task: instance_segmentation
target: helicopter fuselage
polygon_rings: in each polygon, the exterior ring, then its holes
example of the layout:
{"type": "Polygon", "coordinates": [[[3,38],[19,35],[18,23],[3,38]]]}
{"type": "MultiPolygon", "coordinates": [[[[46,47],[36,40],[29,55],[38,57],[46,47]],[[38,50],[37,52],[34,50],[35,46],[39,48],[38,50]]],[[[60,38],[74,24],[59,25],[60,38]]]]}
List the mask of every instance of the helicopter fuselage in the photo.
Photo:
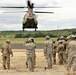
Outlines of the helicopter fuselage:
{"type": "Polygon", "coordinates": [[[37,25],[38,23],[35,17],[33,16],[28,16],[23,19],[23,24],[22,22],[23,26],[23,32],[25,28],[37,28],[37,25]]]}
{"type": "Polygon", "coordinates": [[[38,22],[36,19],[36,16],[33,12],[33,8],[28,7],[28,10],[27,14],[24,15],[22,25],[23,23],[23,28],[22,26],[23,30],[23,32],[25,28],[35,28],[36,31],[38,22]]]}

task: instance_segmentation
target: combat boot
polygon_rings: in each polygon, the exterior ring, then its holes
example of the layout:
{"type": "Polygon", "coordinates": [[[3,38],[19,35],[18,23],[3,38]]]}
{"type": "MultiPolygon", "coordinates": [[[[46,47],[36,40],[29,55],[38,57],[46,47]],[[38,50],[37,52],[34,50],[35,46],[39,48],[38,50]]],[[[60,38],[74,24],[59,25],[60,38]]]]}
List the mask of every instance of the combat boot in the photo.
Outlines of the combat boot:
{"type": "Polygon", "coordinates": [[[3,66],[4,69],[7,69],[6,66],[3,66]]]}
{"type": "Polygon", "coordinates": [[[67,70],[66,75],[70,75],[69,70],[68,72],[67,70]]]}
{"type": "Polygon", "coordinates": [[[30,69],[30,72],[34,72],[34,69],[30,69]]]}
{"type": "Polygon", "coordinates": [[[48,69],[52,69],[52,67],[44,67],[44,70],[48,69]]]}
{"type": "Polygon", "coordinates": [[[59,62],[58,65],[63,65],[63,63],[61,62],[59,62]]]}
{"type": "Polygon", "coordinates": [[[28,65],[26,65],[26,68],[28,68],[28,65]]]}
{"type": "Polygon", "coordinates": [[[75,71],[73,69],[73,71],[72,75],[76,75],[75,71]]]}
{"type": "Polygon", "coordinates": [[[28,68],[28,63],[26,61],[26,68],[28,68]]]}
{"type": "Polygon", "coordinates": [[[70,73],[66,73],[66,75],[70,75],[70,73]]]}
{"type": "Polygon", "coordinates": [[[34,72],[33,68],[31,71],[32,72],[34,72]]]}
{"type": "Polygon", "coordinates": [[[10,68],[10,64],[7,64],[7,68],[9,71],[10,68]]]}
{"type": "Polygon", "coordinates": [[[54,64],[56,64],[56,60],[54,60],[54,64]]]}

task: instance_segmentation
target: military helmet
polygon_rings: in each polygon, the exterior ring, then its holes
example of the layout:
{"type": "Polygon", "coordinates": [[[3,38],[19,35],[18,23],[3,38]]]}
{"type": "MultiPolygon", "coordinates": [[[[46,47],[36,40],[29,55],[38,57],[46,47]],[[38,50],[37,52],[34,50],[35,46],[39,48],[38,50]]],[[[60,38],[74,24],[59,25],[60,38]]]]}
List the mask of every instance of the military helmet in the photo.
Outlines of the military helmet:
{"type": "Polygon", "coordinates": [[[10,44],[11,41],[8,39],[5,41],[10,44]]]}
{"type": "Polygon", "coordinates": [[[71,35],[70,35],[65,39],[71,39],[71,35]]]}
{"type": "Polygon", "coordinates": [[[50,39],[50,35],[49,37],[48,35],[44,38],[49,39],[50,39]]]}
{"type": "Polygon", "coordinates": [[[32,42],[31,38],[28,38],[28,42],[32,42]]]}
{"type": "Polygon", "coordinates": [[[76,38],[76,35],[70,35],[66,38],[69,39],[76,38]]]}
{"type": "Polygon", "coordinates": [[[34,40],[33,37],[30,37],[30,38],[34,44],[34,40]]]}
{"type": "Polygon", "coordinates": [[[33,39],[33,37],[30,37],[30,39],[33,39]]]}
{"type": "Polygon", "coordinates": [[[6,42],[10,42],[9,38],[8,40],[7,38],[6,42]]]}
{"type": "Polygon", "coordinates": [[[71,35],[72,38],[75,38],[76,36],[76,35],[71,35]]]}
{"type": "Polygon", "coordinates": [[[64,36],[61,36],[60,39],[61,40],[65,39],[64,36]]]}
{"type": "Polygon", "coordinates": [[[63,40],[59,40],[58,43],[63,43],[63,40]]]}

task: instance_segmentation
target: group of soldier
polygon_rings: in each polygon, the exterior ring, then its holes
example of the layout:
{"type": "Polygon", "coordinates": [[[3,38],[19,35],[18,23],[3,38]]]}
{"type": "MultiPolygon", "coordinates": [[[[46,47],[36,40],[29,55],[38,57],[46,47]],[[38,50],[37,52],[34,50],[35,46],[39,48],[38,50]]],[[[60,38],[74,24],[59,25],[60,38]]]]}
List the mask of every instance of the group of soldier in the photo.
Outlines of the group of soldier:
{"type": "MultiPolygon", "coordinates": [[[[58,41],[54,41],[50,40],[50,36],[47,35],[45,38],[46,40],[44,44],[44,48],[43,52],[46,59],[47,63],[48,66],[43,68],[46,70],[47,69],[52,69],[53,64],[56,64],[57,63],[56,60],[57,56],[56,58],[57,55],[56,54],[58,53],[59,62],[58,63],[60,65],[67,64],[66,71],[67,69],[67,75],[69,75],[69,72],[71,68],[72,66],[73,68],[72,67],[73,71],[73,75],[75,75],[76,67],[76,36],[74,35],[70,35],[66,38],[65,39],[62,35],[61,37],[56,40],[58,41]]],[[[24,41],[24,45],[26,49],[26,55],[27,59],[26,62],[26,66],[29,70],[33,72],[36,64],[36,58],[35,49],[37,45],[34,41],[34,40],[31,36],[30,39],[29,37],[25,43],[24,41]]],[[[3,61],[3,68],[6,69],[6,65],[7,63],[7,68],[10,69],[10,53],[13,57],[13,53],[10,46],[10,40],[6,40],[6,43],[2,45],[2,51],[1,49],[3,61]]]]}
{"type": "MultiPolygon", "coordinates": [[[[61,37],[57,39],[57,50],[55,49],[58,54],[59,62],[59,64],[66,64],[67,65],[66,69],[67,71],[67,75],[71,74],[70,73],[71,68],[72,66],[72,75],[75,75],[76,67],[76,35],[69,35],[69,36],[65,38],[62,36],[61,37]]],[[[54,50],[54,49],[53,48],[53,50],[54,50]]]]}

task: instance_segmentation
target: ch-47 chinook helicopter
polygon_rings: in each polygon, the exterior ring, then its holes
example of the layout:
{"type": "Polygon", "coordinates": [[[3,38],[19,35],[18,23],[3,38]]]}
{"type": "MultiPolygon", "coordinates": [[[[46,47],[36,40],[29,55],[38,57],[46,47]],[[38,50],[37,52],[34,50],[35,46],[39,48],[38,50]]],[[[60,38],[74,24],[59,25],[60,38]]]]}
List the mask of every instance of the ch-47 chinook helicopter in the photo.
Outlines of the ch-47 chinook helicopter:
{"type": "MultiPolygon", "coordinates": [[[[34,7],[34,3],[31,3],[30,0],[27,0],[27,7],[0,7],[3,8],[28,8],[28,11],[25,12],[27,12],[24,16],[22,22],[22,26],[23,32],[25,28],[35,28],[35,32],[36,30],[38,27],[37,28],[38,22],[36,16],[35,12],[36,13],[55,13],[53,12],[43,12],[37,11],[33,11],[33,8],[60,8],[58,7],[34,7]]],[[[6,12],[5,11],[5,13],[6,13],[6,12]]],[[[10,12],[9,11],[9,13],[10,13],[10,12]]]]}

